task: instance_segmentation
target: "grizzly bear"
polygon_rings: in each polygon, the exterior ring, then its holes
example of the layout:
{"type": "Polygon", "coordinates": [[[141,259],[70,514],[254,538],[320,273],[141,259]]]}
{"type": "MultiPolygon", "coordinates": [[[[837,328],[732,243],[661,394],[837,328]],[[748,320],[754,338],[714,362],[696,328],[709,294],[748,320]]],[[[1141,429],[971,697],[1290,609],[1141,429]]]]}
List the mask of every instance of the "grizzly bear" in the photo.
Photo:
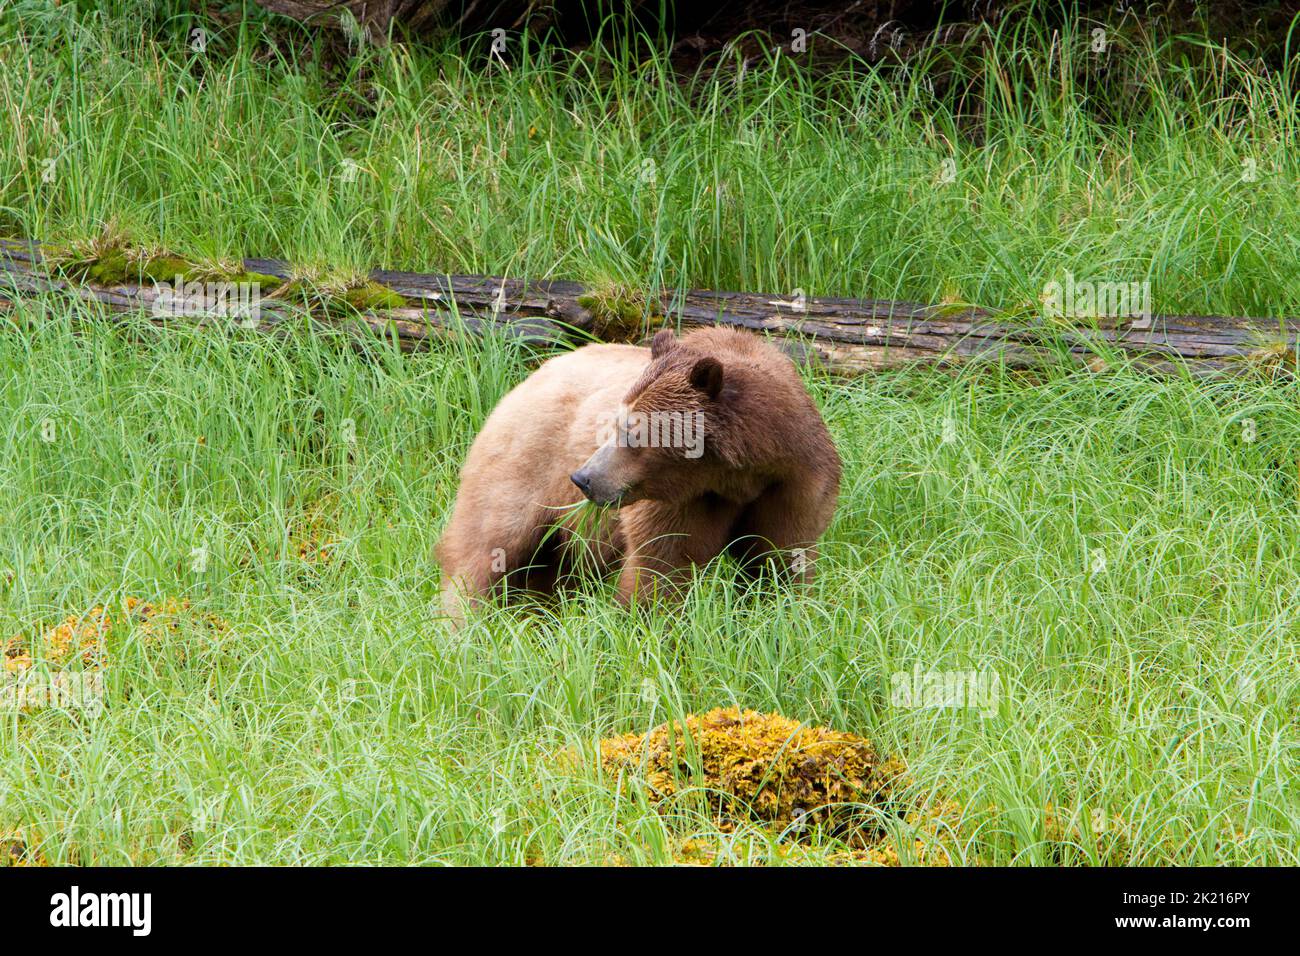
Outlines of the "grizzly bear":
{"type": "Polygon", "coordinates": [[[507,582],[510,587],[548,594],[565,574],[585,565],[598,573],[619,567],[618,594],[623,603],[681,591],[693,568],[728,550],[751,573],[773,562],[802,581],[810,580],[817,542],[835,512],[841,473],[840,459],[821,416],[789,358],[757,336],[740,330],[704,327],[678,339],[670,329],[656,333],[649,348],[596,343],[549,360],[499,402],[469,450],[451,517],[436,551],[443,574],[443,610],[459,625],[465,607],[507,582]],[[600,506],[593,515],[583,498],[600,506]]]}

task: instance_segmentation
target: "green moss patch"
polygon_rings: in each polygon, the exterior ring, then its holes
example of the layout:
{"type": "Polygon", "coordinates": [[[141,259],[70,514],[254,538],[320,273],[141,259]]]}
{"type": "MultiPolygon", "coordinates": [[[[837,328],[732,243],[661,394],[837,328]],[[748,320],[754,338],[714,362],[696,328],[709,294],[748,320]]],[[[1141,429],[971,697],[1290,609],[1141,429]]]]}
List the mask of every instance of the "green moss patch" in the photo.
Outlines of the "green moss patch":
{"type": "Polygon", "coordinates": [[[401,308],[406,305],[406,299],[399,294],[376,282],[368,281],[363,285],[350,289],[344,293],[343,298],[348,304],[359,311],[375,311],[401,308]]]}
{"type": "Polygon", "coordinates": [[[576,302],[593,316],[592,331],[598,338],[613,341],[632,341],[645,335],[649,330],[651,318],[661,314],[662,310],[658,302],[641,291],[618,285],[608,284],[589,291],[577,297],[576,302]]]}
{"type": "Polygon", "coordinates": [[[359,312],[376,312],[406,307],[407,302],[403,296],[380,284],[370,280],[342,287],[331,287],[329,283],[315,283],[302,279],[295,279],[285,284],[276,294],[278,298],[301,304],[310,309],[337,315],[347,315],[359,312]]]}
{"type": "Polygon", "coordinates": [[[169,253],[151,254],[121,242],[113,242],[100,247],[79,251],[75,249],[50,246],[44,247],[45,257],[52,271],[72,281],[83,282],[105,287],[142,284],[205,282],[257,283],[266,292],[284,285],[285,280],[277,276],[239,269],[229,271],[201,265],[183,257],[169,253]]]}

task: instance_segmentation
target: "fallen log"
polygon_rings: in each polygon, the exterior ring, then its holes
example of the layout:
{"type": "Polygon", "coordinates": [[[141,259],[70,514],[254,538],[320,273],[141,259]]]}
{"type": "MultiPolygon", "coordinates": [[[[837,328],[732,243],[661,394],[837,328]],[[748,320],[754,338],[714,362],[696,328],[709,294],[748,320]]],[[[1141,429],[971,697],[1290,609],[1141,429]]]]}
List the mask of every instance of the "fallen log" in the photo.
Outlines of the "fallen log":
{"type": "MultiPolygon", "coordinates": [[[[733,326],[769,335],[798,359],[847,375],[911,364],[950,366],[976,360],[993,360],[1025,368],[1051,357],[1066,357],[1095,366],[1108,354],[1128,354],[1158,369],[1184,365],[1199,373],[1214,373],[1255,360],[1292,361],[1300,338],[1300,319],[1193,316],[1112,317],[1083,320],[1020,318],[969,306],[933,305],[889,300],[813,297],[795,299],[738,292],[694,291],[661,294],[638,304],[635,318],[605,313],[597,295],[579,283],[460,275],[435,275],[381,270],[370,272],[370,282],[401,298],[401,307],[352,309],[349,315],[297,303],[290,297],[262,294],[256,316],[240,324],[265,331],[286,331],[304,317],[324,325],[357,330],[358,324],[395,341],[404,350],[422,349],[440,337],[492,330],[531,345],[553,346],[584,341],[641,341],[663,324],[733,326]]],[[[50,265],[37,242],[0,240],[0,296],[32,294],[53,290],[102,303],[117,311],[145,310],[161,322],[175,321],[155,308],[164,289],[154,281],[105,285],[73,280],[50,265]]],[[[290,266],[275,259],[244,259],[244,271],[290,282],[290,266]]],[[[224,315],[200,309],[184,318],[210,322],[224,315]]]]}

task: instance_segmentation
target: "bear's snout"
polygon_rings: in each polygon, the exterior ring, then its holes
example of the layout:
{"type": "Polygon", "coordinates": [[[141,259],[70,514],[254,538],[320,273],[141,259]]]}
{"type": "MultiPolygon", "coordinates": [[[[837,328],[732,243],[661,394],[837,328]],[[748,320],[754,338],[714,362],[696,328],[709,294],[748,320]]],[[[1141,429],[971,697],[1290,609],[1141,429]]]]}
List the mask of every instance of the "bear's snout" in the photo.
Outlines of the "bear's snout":
{"type": "Polygon", "coordinates": [[[585,466],[569,476],[571,480],[592,503],[602,506],[608,506],[621,504],[625,493],[625,489],[613,485],[604,476],[592,472],[589,467],[585,466]]]}
{"type": "Polygon", "coordinates": [[[625,473],[616,460],[616,450],[612,442],[601,447],[577,470],[570,475],[570,480],[592,502],[601,506],[614,506],[623,504],[629,490],[625,473]]]}

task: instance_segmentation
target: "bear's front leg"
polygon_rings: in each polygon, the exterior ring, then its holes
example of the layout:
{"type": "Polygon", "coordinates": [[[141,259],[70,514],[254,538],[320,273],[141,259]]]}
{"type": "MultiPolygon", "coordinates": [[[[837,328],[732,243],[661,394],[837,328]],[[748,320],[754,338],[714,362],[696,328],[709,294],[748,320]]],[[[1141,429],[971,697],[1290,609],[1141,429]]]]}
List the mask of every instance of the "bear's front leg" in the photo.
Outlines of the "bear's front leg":
{"type": "Polygon", "coordinates": [[[625,604],[665,597],[677,600],[690,582],[693,566],[706,564],[725,549],[740,506],[721,501],[698,500],[682,504],[643,502],[624,508],[619,518],[626,544],[623,566],[618,585],[619,600],[625,604]]]}

